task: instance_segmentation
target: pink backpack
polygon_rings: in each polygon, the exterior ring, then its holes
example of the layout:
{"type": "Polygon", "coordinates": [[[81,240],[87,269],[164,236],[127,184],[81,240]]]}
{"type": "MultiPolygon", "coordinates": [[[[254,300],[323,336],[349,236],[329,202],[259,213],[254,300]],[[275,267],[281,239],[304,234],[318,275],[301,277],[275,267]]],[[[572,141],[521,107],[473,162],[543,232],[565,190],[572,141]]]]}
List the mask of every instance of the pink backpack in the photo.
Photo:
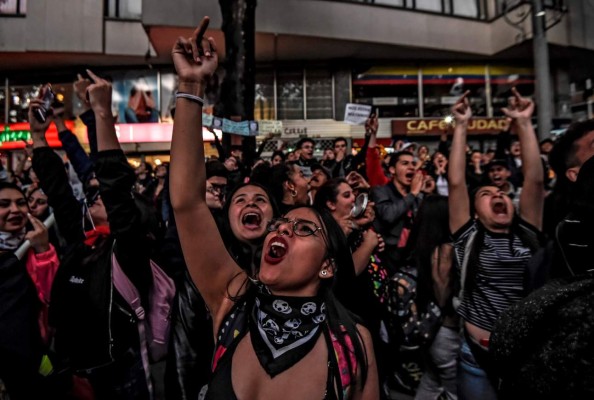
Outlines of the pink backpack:
{"type": "Polygon", "coordinates": [[[176,292],[174,282],[154,261],[150,260],[150,264],[153,277],[153,283],[149,293],[150,311],[147,315],[141,304],[140,297],[137,289],[122,270],[116,258],[115,253],[112,252],[112,282],[117,291],[125,300],[134,312],[137,318],[142,360],[148,386],[152,398],[152,386],[150,376],[149,361],[156,362],[162,360],[167,354],[169,334],[171,321],[171,311],[174,298],[176,292]]]}

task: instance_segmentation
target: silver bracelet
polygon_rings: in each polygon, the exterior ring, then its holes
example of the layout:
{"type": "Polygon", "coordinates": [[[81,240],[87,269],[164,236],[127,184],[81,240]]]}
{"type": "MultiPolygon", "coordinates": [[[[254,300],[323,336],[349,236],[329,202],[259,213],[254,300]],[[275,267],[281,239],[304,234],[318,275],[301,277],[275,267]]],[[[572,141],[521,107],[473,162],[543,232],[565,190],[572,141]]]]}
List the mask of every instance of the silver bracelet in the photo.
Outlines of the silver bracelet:
{"type": "Polygon", "coordinates": [[[204,105],[204,101],[201,97],[197,96],[187,93],[180,92],[176,92],[176,98],[184,98],[192,101],[198,103],[201,107],[204,105]]]}

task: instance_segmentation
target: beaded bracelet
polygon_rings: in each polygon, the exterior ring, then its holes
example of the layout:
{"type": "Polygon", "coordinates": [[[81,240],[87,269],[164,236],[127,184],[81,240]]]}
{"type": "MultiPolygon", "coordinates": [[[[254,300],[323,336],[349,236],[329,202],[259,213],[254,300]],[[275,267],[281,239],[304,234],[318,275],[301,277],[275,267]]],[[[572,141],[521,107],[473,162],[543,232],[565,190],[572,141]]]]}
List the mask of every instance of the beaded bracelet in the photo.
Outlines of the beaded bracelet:
{"type": "Polygon", "coordinates": [[[175,98],[184,98],[192,101],[198,103],[201,107],[204,105],[204,101],[201,97],[190,94],[189,93],[177,92],[175,96],[177,97],[175,98]]]}

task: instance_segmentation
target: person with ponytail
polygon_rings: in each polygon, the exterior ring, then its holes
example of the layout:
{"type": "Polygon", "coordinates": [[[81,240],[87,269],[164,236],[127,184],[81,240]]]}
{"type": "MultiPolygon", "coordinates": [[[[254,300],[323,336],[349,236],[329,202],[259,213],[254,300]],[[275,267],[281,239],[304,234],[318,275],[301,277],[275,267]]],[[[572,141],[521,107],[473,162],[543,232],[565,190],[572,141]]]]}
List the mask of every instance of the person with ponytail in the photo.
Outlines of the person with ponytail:
{"type": "Polygon", "coordinates": [[[523,97],[513,88],[508,108],[502,110],[515,126],[522,150],[522,166],[525,179],[517,215],[510,197],[497,187],[490,185],[478,187],[469,199],[465,178],[466,164],[465,152],[467,129],[472,113],[465,93],[452,108],[455,124],[448,176],[449,180],[449,225],[453,235],[455,256],[461,269],[461,289],[458,297],[459,303],[457,310],[463,321],[464,331],[458,366],[458,394],[461,399],[497,399],[496,382],[489,353],[489,338],[499,314],[526,295],[525,285],[526,265],[540,244],[540,231],[542,226],[544,195],[544,181],[537,139],[531,121],[534,105],[532,101],[523,97]]]}
{"type": "Polygon", "coordinates": [[[333,279],[345,263],[353,263],[344,236],[331,216],[307,207],[292,208],[283,218],[276,218],[269,222],[258,275],[250,277],[227,252],[205,200],[205,174],[203,138],[195,128],[201,126],[202,105],[205,83],[216,70],[218,63],[215,39],[203,37],[210,21],[206,16],[190,38],[179,37],[171,53],[179,79],[171,155],[171,199],[184,255],[191,276],[211,312],[217,345],[213,361],[213,376],[205,395],[205,399],[263,398],[306,399],[375,399],[379,396],[373,351],[368,331],[359,325],[334,297],[331,288],[333,279]]]}

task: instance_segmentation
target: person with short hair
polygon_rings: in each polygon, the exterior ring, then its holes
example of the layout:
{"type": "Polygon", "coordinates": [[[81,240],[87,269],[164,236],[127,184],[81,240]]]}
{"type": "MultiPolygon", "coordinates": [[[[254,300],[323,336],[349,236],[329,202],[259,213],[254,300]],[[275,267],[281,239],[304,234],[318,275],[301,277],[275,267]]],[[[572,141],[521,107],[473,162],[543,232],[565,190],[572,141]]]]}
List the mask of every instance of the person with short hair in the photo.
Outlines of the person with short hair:
{"type": "Polygon", "coordinates": [[[372,187],[371,196],[376,205],[377,215],[374,224],[376,231],[382,235],[386,243],[385,260],[392,272],[396,271],[401,261],[401,257],[406,245],[415,214],[423,198],[424,176],[422,172],[415,170],[413,154],[407,151],[401,151],[392,155],[389,165],[389,170],[393,178],[387,185],[372,187]]]}
{"type": "Polygon", "coordinates": [[[296,146],[297,150],[295,151],[299,151],[299,157],[296,162],[296,165],[302,170],[303,174],[306,178],[310,178],[312,173],[311,168],[312,164],[317,163],[317,161],[314,156],[315,146],[315,142],[313,139],[305,137],[300,140],[299,141],[296,146]]]}
{"type": "Polygon", "coordinates": [[[460,305],[456,310],[463,320],[464,332],[458,366],[458,395],[464,399],[496,399],[496,377],[492,371],[492,363],[488,351],[490,335],[498,315],[512,304],[526,296],[525,277],[529,260],[540,246],[544,197],[544,182],[537,140],[531,121],[534,105],[532,101],[522,97],[514,88],[509,107],[502,109],[516,127],[520,141],[525,182],[520,198],[520,210],[517,214],[511,200],[502,187],[491,184],[479,187],[470,199],[466,184],[466,139],[468,123],[473,114],[466,93],[451,107],[456,123],[450,156],[449,181],[449,223],[453,238],[456,259],[461,271],[460,305]]]}

